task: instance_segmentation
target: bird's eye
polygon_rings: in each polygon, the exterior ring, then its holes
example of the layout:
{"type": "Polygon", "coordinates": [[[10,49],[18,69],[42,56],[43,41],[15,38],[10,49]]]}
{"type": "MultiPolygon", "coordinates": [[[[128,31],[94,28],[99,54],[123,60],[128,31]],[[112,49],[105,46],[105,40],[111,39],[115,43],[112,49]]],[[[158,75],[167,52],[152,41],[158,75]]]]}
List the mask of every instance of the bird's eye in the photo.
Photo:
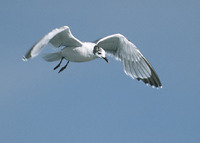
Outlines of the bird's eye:
{"type": "Polygon", "coordinates": [[[96,53],[101,54],[101,52],[99,51],[96,53]]]}

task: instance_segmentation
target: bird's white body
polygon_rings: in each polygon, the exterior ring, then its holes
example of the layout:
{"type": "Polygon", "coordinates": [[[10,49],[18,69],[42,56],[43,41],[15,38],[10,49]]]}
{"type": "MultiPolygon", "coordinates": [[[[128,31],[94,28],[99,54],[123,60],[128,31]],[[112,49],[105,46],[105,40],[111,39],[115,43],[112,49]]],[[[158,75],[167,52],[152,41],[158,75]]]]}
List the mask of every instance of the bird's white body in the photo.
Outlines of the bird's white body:
{"type": "Polygon", "coordinates": [[[62,58],[63,57],[67,60],[73,62],[84,62],[96,59],[97,58],[93,53],[93,49],[95,45],[94,43],[86,42],[84,42],[82,46],[78,47],[67,47],[63,48],[60,52],[62,58]]]}
{"type": "Polygon", "coordinates": [[[106,57],[106,53],[114,57],[122,62],[124,68],[124,72],[128,75],[135,79],[140,80],[155,87],[161,87],[162,85],[157,75],[154,70],[150,64],[136,47],[133,43],[130,42],[127,38],[120,34],[114,34],[100,39],[95,42],[83,42],[74,37],[71,32],[68,26],[62,26],[64,27],[57,28],[53,30],[46,35],[33,46],[27,53],[22,60],[26,60],[39,54],[43,48],[45,48],[48,43],[52,44],[56,48],[62,47],[60,51],[53,53],[47,54],[43,57],[45,60],[50,62],[53,61],[61,60],[60,62],[54,69],[58,68],[64,59],[68,61],[67,63],[59,72],[63,71],[67,66],[69,62],[84,62],[96,59],[97,58],[102,58],[108,62],[106,57]]]}

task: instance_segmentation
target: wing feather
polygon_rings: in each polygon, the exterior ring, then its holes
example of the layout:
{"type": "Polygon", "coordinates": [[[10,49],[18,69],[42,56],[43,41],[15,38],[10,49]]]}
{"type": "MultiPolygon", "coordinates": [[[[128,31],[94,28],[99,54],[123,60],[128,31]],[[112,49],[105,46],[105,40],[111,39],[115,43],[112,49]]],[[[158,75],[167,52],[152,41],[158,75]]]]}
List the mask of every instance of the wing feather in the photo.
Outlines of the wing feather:
{"type": "Polygon", "coordinates": [[[144,83],[149,84],[152,86],[159,87],[163,86],[162,85],[156,73],[153,68],[150,64],[141,53],[133,43],[126,39],[123,35],[119,34],[113,34],[115,35],[111,35],[98,40],[96,44],[97,44],[97,46],[101,47],[109,54],[122,62],[124,70],[125,73],[133,78],[135,78],[138,80],[142,80],[144,83]]]}
{"type": "Polygon", "coordinates": [[[46,35],[35,44],[33,46],[26,54],[23,58],[23,60],[26,60],[32,57],[34,57],[38,55],[41,51],[44,47],[45,48],[48,43],[52,44],[54,47],[59,48],[60,46],[64,46],[68,47],[73,46],[81,46],[82,44],[82,42],[77,39],[72,35],[70,30],[68,26],[62,26],[64,27],[57,28],[53,30],[46,35]]]}

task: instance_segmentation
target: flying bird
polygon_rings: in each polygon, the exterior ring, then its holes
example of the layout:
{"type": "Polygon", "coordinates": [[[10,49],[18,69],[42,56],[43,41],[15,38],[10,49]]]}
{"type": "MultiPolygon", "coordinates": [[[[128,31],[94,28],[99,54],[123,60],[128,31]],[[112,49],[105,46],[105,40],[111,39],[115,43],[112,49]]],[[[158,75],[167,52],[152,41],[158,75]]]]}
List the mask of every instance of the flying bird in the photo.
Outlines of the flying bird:
{"type": "Polygon", "coordinates": [[[41,51],[44,48],[50,43],[54,48],[60,48],[60,51],[52,53],[46,54],[42,57],[48,62],[57,61],[61,60],[58,65],[53,69],[55,70],[60,67],[61,64],[64,59],[68,62],[59,70],[59,73],[65,69],[68,66],[69,62],[84,62],[96,59],[96,58],[100,58],[104,59],[107,63],[109,62],[106,56],[107,54],[122,62],[124,70],[126,74],[134,79],[140,80],[147,84],[151,85],[153,87],[163,87],[154,69],[133,43],[129,41],[126,37],[120,34],[115,34],[99,39],[94,42],[83,42],[74,37],[71,32],[69,26],[62,26],[64,27],[57,28],[53,30],[46,35],[35,44],[26,54],[23,58],[24,61],[37,56],[41,51]]]}

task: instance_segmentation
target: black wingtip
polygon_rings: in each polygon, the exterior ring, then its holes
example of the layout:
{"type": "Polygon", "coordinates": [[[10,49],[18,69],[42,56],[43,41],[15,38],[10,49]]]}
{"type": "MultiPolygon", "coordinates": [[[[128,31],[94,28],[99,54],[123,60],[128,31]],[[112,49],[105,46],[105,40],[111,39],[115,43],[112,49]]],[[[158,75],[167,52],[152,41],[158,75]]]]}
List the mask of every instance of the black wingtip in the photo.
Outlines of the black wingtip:
{"type": "Polygon", "coordinates": [[[161,88],[162,88],[162,83],[161,83],[159,78],[155,71],[148,61],[144,58],[143,58],[146,63],[150,69],[151,71],[151,76],[148,78],[143,79],[141,78],[137,78],[137,80],[139,80],[140,82],[140,80],[144,82],[146,84],[148,84],[152,86],[152,87],[161,88]]]}
{"type": "Polygon", "coordinates": [[[24,55],[22,59],[23,61],[27,61],[27,59],[24,55]]]}

